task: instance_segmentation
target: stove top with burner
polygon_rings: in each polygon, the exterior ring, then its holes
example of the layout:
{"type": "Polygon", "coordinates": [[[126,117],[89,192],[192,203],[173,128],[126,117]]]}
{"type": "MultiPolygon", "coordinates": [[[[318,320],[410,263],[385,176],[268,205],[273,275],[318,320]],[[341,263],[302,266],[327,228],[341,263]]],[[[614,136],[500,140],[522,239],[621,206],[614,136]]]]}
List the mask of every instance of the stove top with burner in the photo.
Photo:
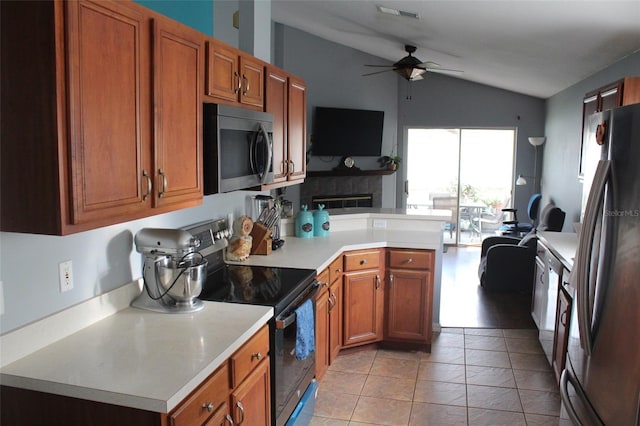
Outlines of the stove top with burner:
{"type": "Polygon", "coordinates": [[[186,229],[201,241],[198,251],[208,260],[208,276],[198,299],[206,301],[214,301],[272,306],[276,316],[280,313],[315,281],[316,271],[309,269],[265,267],[231,264],[225,264],[223,255],[228,235],[228,227],[225,220],[203,222],[186,229]]]}

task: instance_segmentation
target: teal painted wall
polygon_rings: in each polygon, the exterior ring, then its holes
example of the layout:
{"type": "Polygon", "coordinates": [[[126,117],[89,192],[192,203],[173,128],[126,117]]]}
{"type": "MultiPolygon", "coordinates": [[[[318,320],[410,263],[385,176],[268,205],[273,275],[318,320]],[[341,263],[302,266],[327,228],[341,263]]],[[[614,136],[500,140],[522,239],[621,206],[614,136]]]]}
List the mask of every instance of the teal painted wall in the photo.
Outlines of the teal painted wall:
{"type": "Polygon", "coordinates": [[[209,36],[213,36],[213,19],[214,15],[213,0],[134,0],[138,3],[146,7],[193,28],[209,36]]]}

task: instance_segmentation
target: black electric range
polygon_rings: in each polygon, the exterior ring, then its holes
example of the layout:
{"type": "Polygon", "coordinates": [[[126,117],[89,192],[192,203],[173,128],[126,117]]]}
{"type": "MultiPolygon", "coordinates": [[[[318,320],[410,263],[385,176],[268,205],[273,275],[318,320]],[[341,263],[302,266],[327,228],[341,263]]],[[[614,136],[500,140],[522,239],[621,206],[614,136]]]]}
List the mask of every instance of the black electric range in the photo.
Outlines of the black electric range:
{"type": "Polygon", "coordinates": [[[277,316],[311,285],[315,282],[316,270],[238,265],[225,264],[209,273],[207,280],[202,289],[199,299],[207,301],[214,301],[249,304],[271,306],[275,309],[273,313],[277,316]]]}

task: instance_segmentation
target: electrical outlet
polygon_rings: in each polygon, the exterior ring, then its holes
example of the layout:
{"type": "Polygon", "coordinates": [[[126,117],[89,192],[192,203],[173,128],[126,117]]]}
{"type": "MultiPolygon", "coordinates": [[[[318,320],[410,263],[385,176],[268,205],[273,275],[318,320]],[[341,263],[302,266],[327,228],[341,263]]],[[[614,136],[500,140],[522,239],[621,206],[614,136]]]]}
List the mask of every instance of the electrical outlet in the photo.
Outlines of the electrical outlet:
{"type": "Polygon", "coordinates": [[[374,219],[373,222],[373,228],[377,228],[382,229],[387,227],[387,221],[384,219],[374,219]]]}
{"type": "Polygon", "coordinates": [[[60,292],[65,292],[73,289],[72,261],[70,260],[59,263],[59,276],[60,292]]]}

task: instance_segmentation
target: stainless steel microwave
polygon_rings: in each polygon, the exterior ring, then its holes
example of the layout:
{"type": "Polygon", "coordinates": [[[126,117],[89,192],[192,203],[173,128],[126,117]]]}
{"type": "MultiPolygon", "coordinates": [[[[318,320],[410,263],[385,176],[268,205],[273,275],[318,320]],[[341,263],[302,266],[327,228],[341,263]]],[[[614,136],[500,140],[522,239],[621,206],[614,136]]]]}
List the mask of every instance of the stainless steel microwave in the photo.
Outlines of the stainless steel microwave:
{"type": "Polygon", "coordinates": [[[203,135],[203,153],[204,191],[205,195],[257,187],[264,184],[272,183],[274,178],[273,169],[273,115],[269,113],[216,104],[204,104],[203,135]]]}

